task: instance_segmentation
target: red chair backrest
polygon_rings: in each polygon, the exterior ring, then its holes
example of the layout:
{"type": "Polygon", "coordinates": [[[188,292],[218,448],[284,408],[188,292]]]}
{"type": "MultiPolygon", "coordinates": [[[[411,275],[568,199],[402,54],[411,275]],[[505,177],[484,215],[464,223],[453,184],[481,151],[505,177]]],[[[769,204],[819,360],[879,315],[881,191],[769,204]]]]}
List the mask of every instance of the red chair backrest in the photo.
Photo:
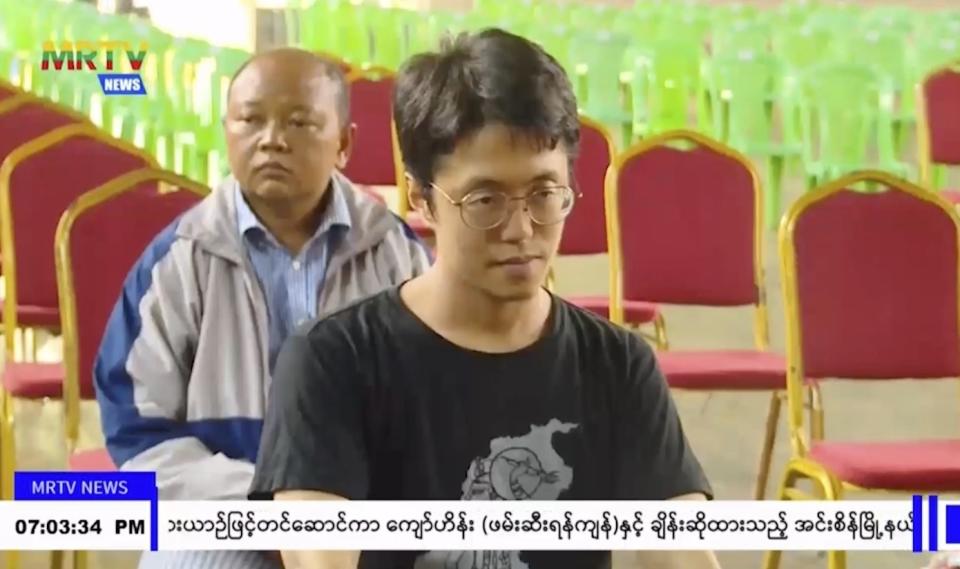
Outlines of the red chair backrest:
{"type": "Polygon", "coordinates": [[[28,102],[0,114],[0,164],[7,155],[19,145],[55,128],[80,121],[76,118],[36,102],[28,102]]]}
{"type": "Polygon", "coordinates": [[[785,271],[788,324],[793,330],[806,378],[935,378],[960,376],[960,341],[958,308],[958,238],[960,234],[956,214],[934,194],[879,173],[876,177],[890,188],[880,193],[864,193],[848,189],[858,178],[849,176],[801,198],[790,210],[780,244],[785,271]]]}
{"type": "Polygon", "coordinates": [[[928,129],[930,156],[932,162],[938,164],[960,165],[960,69],[944,69],[928,77],[922,87],[926,104],[926,125],[928,129]]]}
{"type": "Polygon", "coordinates": [[[47,307],[58,307],[58,297],[54,256],[55,232],[62,213],[77,197],[124,173],[151,165],[149,158],[131,150],[117,147],[87,135],[68,138],[28,157],[14,167],[10,179],[10,208],[16,270],[17,304],[47,307]]]}
{"type": "Polygon", "coordinates": [[[374,79],[362,77],[350,81],[350,110],[351,120],[357,127],[352,155],[343,173],[354,183],[372,185],[396,185],[396,178],[391,131],[393,78],[389,77],[374,79]]]}
{"type": "Polygon", "coordinates": [[[582,255],[603,253],[607,251],[607,243],[604,206],[604,183],[607,170],[613,158],[611,141],[606,133],[593,123],[581,120],[580,127],[580,152],[574,165],[576,189],[580,194],[571,213],[566,220],[559,249],[560,255],[582,255]]]}
{"type": "Polygon", "coordinates": [[[203,198],[192,192],[184,191],[158,193],[156,181],[142,183],[81,213],[74,222],[69,236],[70,265],[76,302],[77,359],[78,379],[82,400],[95,398],[92,370],[105,327],[128,275],[151,241],[184,212],[203,198]]]}
{"type": "Polygon", "coordinates": [[[616,231],[619,236],[620,258],[611,260],[620,266],[623,299],[680,304],[718,306],[739,306],[757,303],[759,299],[757,207],[760,199],[759,181],[747,159],[714,141],[696,133],[681,131],[659,135],[637,144],[619,158],[608,200],[615,200],[616,231]],[[693,148],[683,149],[672,146],[677,142],[693,144],[693,148]]]}

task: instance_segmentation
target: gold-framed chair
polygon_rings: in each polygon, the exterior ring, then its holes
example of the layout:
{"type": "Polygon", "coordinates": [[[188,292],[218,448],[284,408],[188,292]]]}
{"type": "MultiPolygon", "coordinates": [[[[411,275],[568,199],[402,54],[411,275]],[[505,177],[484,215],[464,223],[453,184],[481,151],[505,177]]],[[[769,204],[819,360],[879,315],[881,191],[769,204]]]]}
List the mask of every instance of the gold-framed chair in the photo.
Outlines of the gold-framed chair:
{"type": "MultiPolygon", "coordinates": [[[[639,141],[618,156],[607,172],[605,201],[610,269],[611,321],[623,324],[625,299],[661,304],[724,308],[753,306],[754,349],[694,350],[661,349],[656,357],[671,389],[692,391],[769,392],[770,398],[754,498],[763,499],[766,490],[786,381],[786,362],[782,355],[770,351],[762,248],[763,196],[759,173],[746,156],[712,138],[690,130],[673,130],[639,141]]],[[[815,415],[820,411],[816,393],[811,406],[815,415]]]]}
{"type": "Polygon", "coordinates": [[[960,59],[953,63],[938,68],[925,75],[916,88],[917,110],[918,118],[916,122],[918,160],[921,184],[935,191],[941,192],[945,198],[954,203],[960,203],[960,187],[953,189],[944,189],[943,168],[949,166],[960,166],[960,59]]]}
{"type": "MultiPolygon", "coordinates": [[[[574,166],[574,179],[578,196],[571,214],[565,221],[564,230],[558,250],[558,256],[571,257],[606,254],[608,250],[607,227],[605,207],[605,181],[607,172],[617,155],[617,146],[611,133],[606,126],[586,115],[580,113],[580,147],[574,166]]],[[[655,303],[640,301],[623,301],[624,323],[639,332],[644,324],[652,324],[654,329],[651,339],[661,348],[667,348],[665,319],[655,303]]],[[[571,302],[604,318],[610,318],[611,298],[607,295],[577,295],[565,297],[571,302]]],[[[548,280],[550,288],[555,285],[552,268],[548,280]]]]}
{"type": "MultiPolygon", "coordinates": [[[[95,400],[92,370],[103,332],[133,266],[154,237],[184,212],[210,193],[209,188],[187,178],[156,168],[143,168],[123,174],[79,196],[64,212],[57,227],[55,241],[57,286],[59,291],[64,347],[65,374],[63,388],[65,433],[70,469],[76,471],[101,471],[115,468],[104,448],[79,450],[81,402],[95,400]]],[[[88,564],[86,551],[74,551],[72,555],[72,569],[86,569],[88,564]]]]}
{"type": "MultiPolygon", "coordinates": [[[[788,420],[792,453],[779,489],[778,500],[841,499],[847,490],[917,493],[960,492],[960,438],[903,441],[845,442],[827,440],[822,425],[808,437],[804,426],[803,391],[807,384],[841,378],[864,382],[900,379],[933,380],[960,376],[960,217],[949,202],[927,189],[882,171],[862,171],[836,179],[806,194],[791,206],[780,224],[779,243],[787,321],[787,384],[788,420]],[[799,480],[811,480],[816,493],[811,494],[796,487],[799,480]],[[868,184],[870,192],[856,189],[868,184]]],[[[827,552],[827,564],[830,569],[846,569],[846,551],[827,552]]],[[[781,551],[766,553],[763,568],[774,569],[779,566],[781,551]]]]}

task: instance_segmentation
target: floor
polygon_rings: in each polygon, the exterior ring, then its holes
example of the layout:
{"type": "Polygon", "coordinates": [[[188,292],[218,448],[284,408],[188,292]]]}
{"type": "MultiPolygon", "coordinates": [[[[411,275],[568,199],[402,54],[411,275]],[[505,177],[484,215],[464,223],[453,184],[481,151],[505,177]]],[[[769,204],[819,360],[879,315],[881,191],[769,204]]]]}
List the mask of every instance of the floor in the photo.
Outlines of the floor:
{"type": "MultiPolygon", "coordinates": [[[[920,383],[906,381],[877,386],[838,382],[824,387],[828,437],[842,439],[864,439],[957,436],[960,431],[960,390],[956,381],[920,383]]],[[[755,478],[768,397],[763,395],[713,393],[709,395],[678,392],[676,398],[689,436],[711,478],[719,499],[750,499],[755,478]]],[[[667,307],[666,314],[673,347],[752,347],[752,315],[749,309],[722,310],[667,307]]],[[[51,469],[63,466],[58,404],[24,404],[18,407],[20,469],[51,469]]],[[[606,258],[561,259],[558,264],[558,290],[562,293],[606,293],[606,258]]],[[[765,257],[773,349],[783,351],[784,327],[778,266],[773,233],[766,233],[765,257]]],[[[849,569],[919,569],[925,559],[908,553],[858,553],[850,555],[849,569]]],[[[92,568],[125,569],[135,567],[136,555],[126,553],[104,553],[95,555],[92,568]]],[[[719,554],[726,569],[760,568],[760,552],[733,552],[719,554]]],[[[785,554],[783,569],[826,568],[826,560],[814,553],[785,554]]],[[[789,451],[784,435],[785,424],[781,424],[771,487],[776,484],[789,451]]],[[[92,445],[99,441],[96,407],[87,407],[84,435],[92,445]]],[[[23,569],[40,569],[48,566],[46,554],[24,554],[23,569]]],[[[787,185],[786,201],[796,198],[802,190],[795,180],[787,185]]],[[[46,343],[43,352],[45,358],[57,358],[57,340],[46,343]]],[[[618,555],[618,568],[630,568],[628,555],[618,555]]]]}

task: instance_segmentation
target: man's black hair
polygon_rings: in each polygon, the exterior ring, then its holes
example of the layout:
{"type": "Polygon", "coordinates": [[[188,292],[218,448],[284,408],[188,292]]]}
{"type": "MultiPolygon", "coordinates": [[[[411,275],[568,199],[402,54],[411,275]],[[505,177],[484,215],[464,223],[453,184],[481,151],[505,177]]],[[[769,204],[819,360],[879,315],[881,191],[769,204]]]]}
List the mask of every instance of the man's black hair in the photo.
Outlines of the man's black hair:
{"type": "Polygon", "coordinates": [[[280,51],[286,51],[299,52],[307,56],[310,61],[317,66],[321,74],[331,80],[337,90],[336,101],[336,110],[341,127],[346,127],[349,123],[350,109],[349,88],[344,71],[340,63],[322,55],[295,48],[281,48],[257,54],[245,61],[233,74],[228,84],[226,101],[229,101],[231,89],[236,80],[251,63],[269,53],[280,51]]]}
{"type": "Polygon", "coordinates": [[[559,142],[564,144],[572,160],[579,148],[579,120],[576,101],[570,81],[560,64],[538,45],[521,37],[499,29],[489,29],[473,34],[464,34],[442,43],[439,52],[415,55],[401,69],[395,81],[393,111],[399,145],[407,172],[429,193],[438,159],[452,152],[459,141],[488,124],[502,124],[532,138],[545,148],[554,148],[559,142]]]}

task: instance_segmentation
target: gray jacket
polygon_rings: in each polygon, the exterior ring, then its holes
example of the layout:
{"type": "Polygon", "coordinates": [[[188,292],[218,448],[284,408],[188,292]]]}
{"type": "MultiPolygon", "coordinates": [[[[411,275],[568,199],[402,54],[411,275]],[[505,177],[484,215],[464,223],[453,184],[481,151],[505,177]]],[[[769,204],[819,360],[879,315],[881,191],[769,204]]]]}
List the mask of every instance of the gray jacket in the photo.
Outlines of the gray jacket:
{"type": "MultiPolygon", "coordinates": [[[[95,382],[107,447],[115,463],[125,470],[156,471],[161,499],[245,499],[252,479],[270,381],[267,305],[237,229],[234,196],[235,179],[228,178],[212,193],[156,237],[131,272],[107,326],[95,366],[95,382]]],[[[353,188],[347,179],[335,173],[333,190],[343,192],[353,224],[333,253],[317,304],[320,316],[422,273],[430,262],[429,253],[406,224],[376,200],[353,188]]]]}

